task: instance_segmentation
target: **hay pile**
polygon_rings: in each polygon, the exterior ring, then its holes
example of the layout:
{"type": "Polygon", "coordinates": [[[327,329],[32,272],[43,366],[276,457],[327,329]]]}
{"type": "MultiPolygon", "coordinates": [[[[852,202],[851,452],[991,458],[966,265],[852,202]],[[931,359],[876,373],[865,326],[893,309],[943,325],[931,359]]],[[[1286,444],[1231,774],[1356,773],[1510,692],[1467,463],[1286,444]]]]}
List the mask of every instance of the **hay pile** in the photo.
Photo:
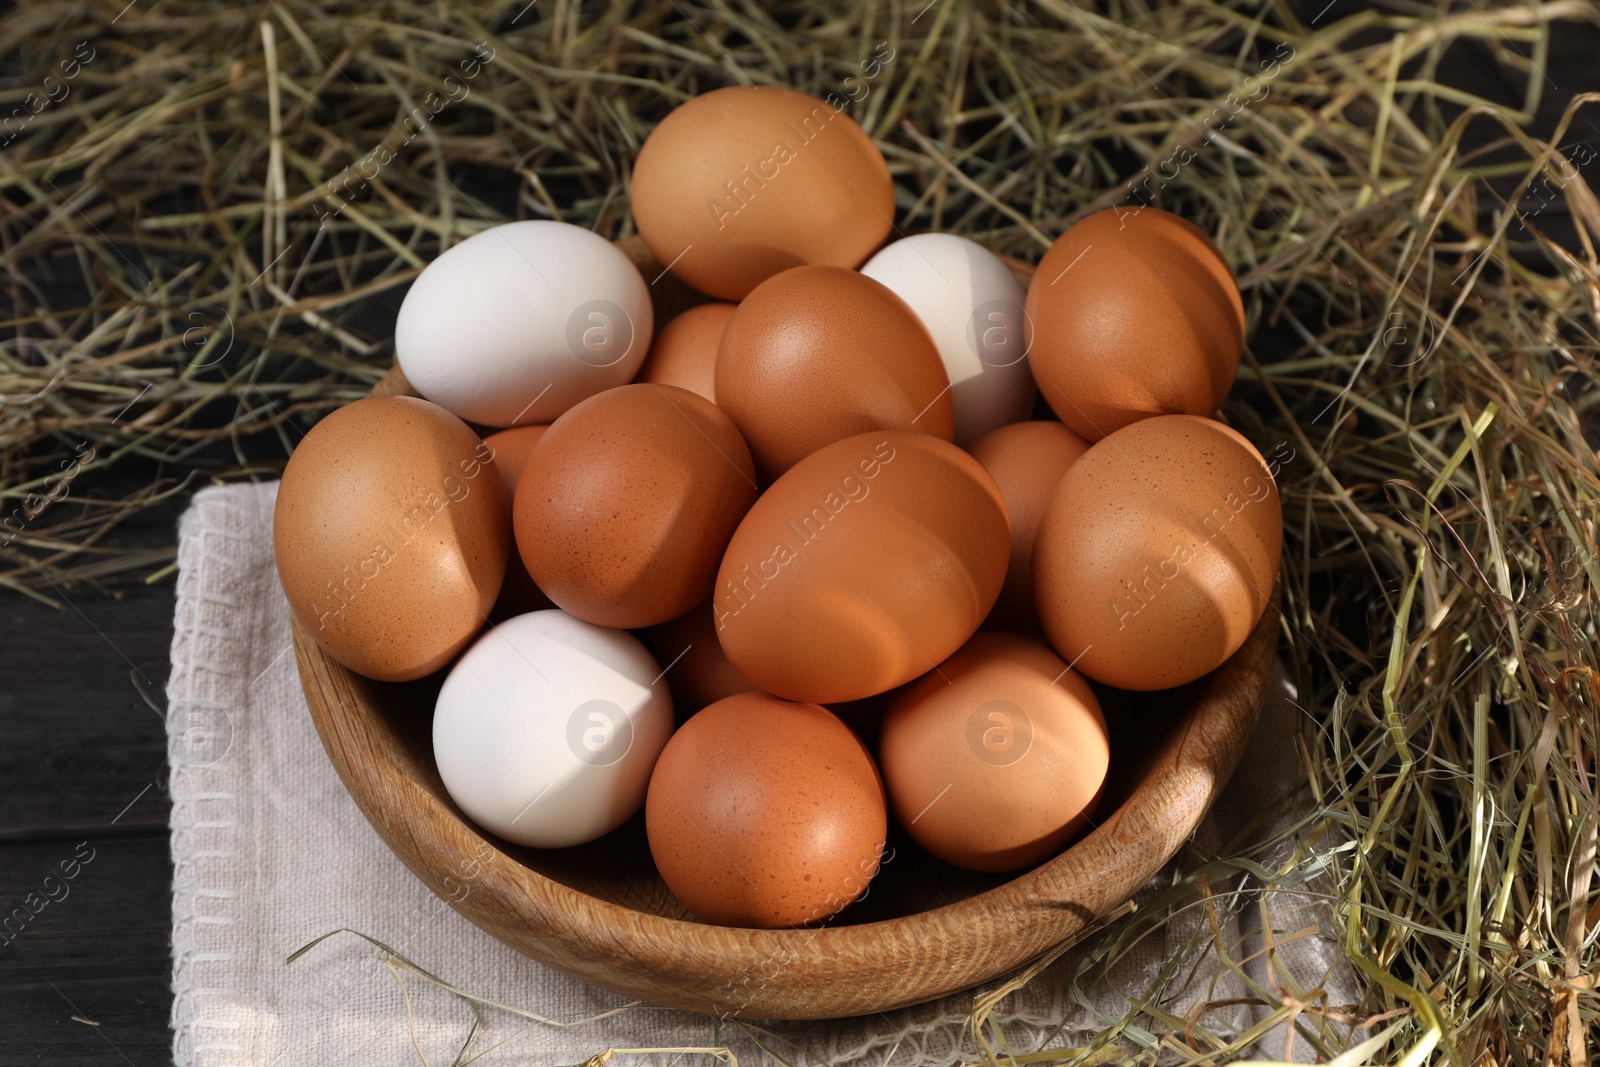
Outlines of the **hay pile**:
{"type": "MultiPolygon", "coordinates": [[[[1347,1062],[1586,1063],[1595,1028],[1597,775],[1596,340],[1600,311],[1595,107],[1570,110],[1548,143],[1526,129],[1547,83],[1540,65],[1563,20],[1600,18],[1589,0],[1560,0],[1414,17],[1371,12],[1305,26],[1284,7],[1233,0],[1037,0],[1030,4],[687,3],[275,4],[25,4],[0,17],[5,86],[0,114],[0,246],[6,261],[0,363],[0,487],[9,519],[0,534],[0,584],[49,601],[55,586],[162,577],[171,553],[114,549],[117,523],[199,479],[270,476],[317,415],[363,393],[386,367],[397,293],[441,247],[507,218],[555,218],[627,235],[629,161],[656,118],[692,93],[745,80],[837,94],[883,148],[896,175],[900,230],[946,229],[1031,260],[1084,212],[1149,203],[1181,213],[1215,235],[1240,277],[1254,337],[1228,416],[1268,454],[1286,455],[1283,655],[1322,728],[1303,739],[1324,822],[1353,840],[1334,911],[1370,990],[1362,1005],[1325,1005],[1314,990],[1252,989],[1330,1057],[1325,1018],[1362,1020],[1376,1038],[1347,1062]],[[1441,56],[1467,39],[1485,43],[1527,93],[1521,113],[1491,107],[1432,79],[1441,56]],[[1541,230],[1560,197],[1578,229],[1564,249],[1541,230]],[[1488,148],[1462,149],[1468,127],[1493,130],[1488,148]]],[[[1134,1040],[1125,1055],[1223,1062],[1235,1051],[1199,1026],[1134,1040]]],[[[1314,855],[1250,877],[1296,881],[1314,855]]]]}

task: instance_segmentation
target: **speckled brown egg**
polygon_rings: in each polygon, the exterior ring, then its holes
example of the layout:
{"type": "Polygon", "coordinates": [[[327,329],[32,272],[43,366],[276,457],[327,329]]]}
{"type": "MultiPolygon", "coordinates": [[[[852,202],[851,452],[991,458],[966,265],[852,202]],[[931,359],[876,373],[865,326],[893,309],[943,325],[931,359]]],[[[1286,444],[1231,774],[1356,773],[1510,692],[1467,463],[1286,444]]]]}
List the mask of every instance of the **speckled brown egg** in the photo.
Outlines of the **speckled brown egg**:
{"type": "Polygon", "coordinates": [[[675,713],[681,721],[724,697],[757,689],[728,660],[716,637],[712,607],[709,599],[675,619],[644,630],[638,635],[662,667],[663,676],[672,694],[675,713]]]}
{"type": "Polygon", "coordinates": [[[891,177],[882,153],[856,123],[836,105],[789,89],[736,85],[697,95],[670,112],[648,136],[635,161],[631,186],[633,213],[641,235],[659,261],[692,287],[723,300],[739,300],[772,274],[804,263],[857,267],[888,234],[895,210],[891,177]]]}
{"type": "Polygon", "coordinates": [[[552,424],[530,456],[517,488],[514,509],[515,538],[523,561],[540,589],[559,607],[584,621],[615,628],[645,627],[681,615],[708,596],[724,547],[757,494],[750,453],[735,426],[716,406],[696,394],[673,386],[637,383],[602,392],[572,407],[552,424]]]}
{"type": "MultiPolygon", "coordinates": [[[[515,488],[529,456],[548,426],[543,424],[509,428],[490,435],[483,440],[493,454],[495,468],[506,489],[508,505],[514,500],[515,488]]],[[[508,555],[505,578],[498,598],[490,614],[490,622],[496,622],[530,612],[555,606],[538,588],[522,561],[513,538],[508,555]]]]}
{"type": "Polygon", "coordinates": [[[1032,553],[1038,525],[1064,472],[1089,448],[1089,444],[1057,421],[1027,421],[999,427],[973,443],[968,450],[991,475],[1000,489],[1010,521],[1011,549],[1005,583],[988,621],[991,626],[1025,631],[1037,627],[1032,578],[1032,553]]]}
{"type": "Polygon", "coordinates": [[[853,271],[823,265],[789,269],[763,283],[739,305],[726,327],[719,350],[715,386],[718,403],[742,430],[764,478],[774,478],[824,445],[870,430],[914,430],[952,441],[954,422],[949,380],[933,340],[909,306],[884,285],[853,271]]]}
{"type": "Polygon", "coordinates": [[[1123,689],[1156,690],[1191,682],[1219,666],[1241,646],[1267,608],[1278,571],[1282,542],[1282,513],[1276,485],[1262,456],[1243,436],[1218,421],[1189,415],[1168,415],[1141,420],[1095,443],[1063,476],[1038,530],[1033,565],[1037,609],[1056,651],[1091,678],[1123,689]]]}
{"type": "Polygon", "coordinates": [[[981,631],[934,671],[895,693],[882,723],[879,754],[892,812],[916,842],[946,862],[972,870],[1005,871],[1035,864],[1054,854],[1085,829],[1102,791],[1109,766],[1109,738],[1099,702],[1086,681],[1045,645],[1014,634],[981,631]]]}
{"type": "Polygon", "coordinates": [[[687,389],[715,402],[714,376],[717,353],[722,336],[737,305],[713,302],[690,308],[673,318],[655,332],[647,358],[636,377],[637,381],[672,385],[687,389]]]}
{"type": "Polygon", "coordinates": [[[732,665],[760,689],[790,699],[836,704],[872,696],[920,676],[962,645],[990,611],[1003,581],[1009,552],[1009,528],[999,488],[976,460],[954,445],[925,434],[889,430],[860,435],[829,445],[800,462],[768,489],[739,524],[718,571],[713,608],[718,638],[732,665]]]}
{"type": "Polygon", "coordinates": [[[1218,410],[1236,375],[1244,337],[1244,307],[1230,268],[1209,238],[1186,220],[1163,210],[1113,208],[1087,216],[1060,236],[1042,260],[1029,287],[1025,308],[1034,329],[1028,363],[1047,402],[1067,426],[1086,440],[1095,441],[1143,417],[1171,413],[1210,415],[1218,410]]]}
{"type": "Polygon", "coordinates": [[[861,741],[829,711],[814,704],[792,703],[757,692],[728,697],[700,711],[674,734],[657,760],[647,793],[646,824],[651,853],[666,884],[684,905],[705,921],[727,926],[786,927],[819,924],[862,895],[876,872],[884,852],[887,818],[883,787],[875,765],[861,741]]]}
{"type": "Polygon", "coordinates": [[[502,584],[511,535],[507,500],[487,447],[463,421],[435,404],[411,397],[369,397],[327,414],[301,441],[285,468],[274,511],[273,536],[278,573],[291,607],[308,634],[335,660],[364,676],[387,681],[413,680],[443,668],[479,632],[502,584]]]}

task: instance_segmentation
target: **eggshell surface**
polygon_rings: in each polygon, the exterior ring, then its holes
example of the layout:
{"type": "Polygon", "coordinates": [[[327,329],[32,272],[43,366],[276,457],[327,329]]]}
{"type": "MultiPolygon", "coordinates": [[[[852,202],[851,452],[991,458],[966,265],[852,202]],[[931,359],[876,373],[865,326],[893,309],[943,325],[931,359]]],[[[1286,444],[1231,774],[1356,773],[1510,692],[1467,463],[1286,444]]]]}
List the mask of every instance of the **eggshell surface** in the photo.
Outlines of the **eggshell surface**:
{"type": "Polygon", "coordinates": [[[274,511],[273,540],[278,573],[293,612],[317,644],[335,660],[362,675],[389,682],[419,678],[445,666],[480,630],[504,578],[510,534],[508,502],[486,446],[468,426],[440,406],[412,397],[368,397],[325,415],[300,442],[285,468],[274,511]]]}
{"type": "Polygon", "coordinates": [[[724,330],[735,308],[733,304],[713,302],[690,308],[671,319],[657,331],[646,359],[638,373],[637,381],[678,386],[690,390],[715,403],[715,368],[717,352],[724,330]]]}
{"type": "Polygon", "coordinates": [[[951,654],[974,632],[992,606],[1003,582],[1009,550],[1009,528],[999,489],[977,461],[948,442],[910,431],[879,431],[833,443],[797,464],[757,501],[736,530],[718,571],[713,609],[719,641],[733,666],[760,689],[792,700],[833,703],[870,697],[917,677],[951,654]]]}
{"type": "Polygon", "coordinates": [[[432,729],[436,766],[451,798],[479,826],[511,842],[541,848],[564,847],[590,841],[617,827],[641,807],[655,762],[673,729],[671,700],[665,687],[655,682],[660,670],[639,641],[628,633],[593,626],[553,609],[517,616],[484,633],[452,668],[437,697],[432,729]]]}
{"type": "Polygon", "coordinates": [[[1026,419],[1032,408],[1036,388],[1025,359],[1032,332],[1024,312],[1026,291],[997,256],[967,238],[945,233],[925,233],[903,238],[880,250],[860,268],[862,274],[885,285],[909,305],[932,336],[951,384],[955,444],[965,446],[1000,426],[1026,419]]]}
{"type": "Polygon", "coordinates": [[[558,606],[581,619],[608,627],[643,627],[674,619],[707,597],[727,541],[757,495],[753,464],[736,427],[716,406],[696,394],[671,386],[637,383],[602,393],[576,406],[553,423],[530,456],[518,486],[514,508],[516,538],[521,557],[538,586],[558,606]]]}
{"type": "Polygon", "coordinates": [[[876,872],[884,852],[887,818],[882,781],[864,745],[836,716],[815,704],[791,703],[758,692],[728,697],[702,710],[679,729],[662,752],[649,785],[645,819],[652,856],[667,886],[691,911],[708,922],[729,926],[782,927],[821,922],[860,896],[876,872]]]}
{"type": "Polygon", "coordinates": [[[1037,625],[1032,574],[1032,556],[1038,526],[1060,480],[1070,466],[1089,449],[1089,444],[1057,421],[1027,421],[1000,427],[974,442],[968,449],[998,484],[1010,519],[1011,549],[1005,581],[988,623],[1001,628],[1027,630],[1037,625]]]}
{"type": "Polygon", "coordinates": [[[395,326],[396,360],[417,392],[467,420],[490,427],[548,423],[582,399],[631,380],[645,357],[653,333],[653,311],[647,285],[631,259],[605,239],[581,227],[546,219],[502,224],[476,234],[445,251],[422,271],[404,298],[395,326]]]}
{"type": "Polygon", "coordinates": [[[1241,434],[1214,420],[1184,414],[1143,419],[1094,444],[1064,475],[1038,529],[1033,566],[1036,600],[1041,621],[1057,651],[1090,678],[1125,689],[1154,690],[1185,684],[1213,671],[1240,647],[1267,608],[1278,571],[1282,544],[1282,512],[1276,485],[1264,459],[1241,434]]]}
{"type": "Polygon", "coordinates": [[[1103,788],[1109,764],[1108,734],[1099,702],[1089,685],[1049,648],[1021,636],[981,631],[939,667],[893,695],[883,721],[879,751],[890,804],[898,821],[920,845],[947,862],[973,870],[1004,872],[1037,863],[1056,853],[1085,828],[1103,788]]]}
{"type": "Polygon", "coordinates": [[[528,458],[548,427],[543,424],[509,428],[487,436],[484,440],[494,458],[496,470],[506,490],[509,502],[514,499],[515,489],[528,458]]]}
{"type": "MultiPolygon", "coordinates": [[[[544,425],[516,426],[484,437],[485,444],[493,454],[495,468],[507,493],[508,507],[514,500],[515,488],[532,450],[548,427],[544,425]]],[[[507,562],[505,579],[489,620],[497,622],[514,616],[555,606],[538,588],[522,561],[513,539],[507,562]]]]}
{"type": "Polygon", "coordinates": [[[1245,329],[1243,304],[1230,268],[1208,236],[1182,218],[1155,208],[1110,209],[1086,216],[1061,235],[1042,259],[1028,290],[1026,308],[1034,333],[1028,360],[1041,392],[1063,423],[1086,440],[1095,441],[1141,418],[1174,412],[1209,416],[1218,410],[1237,373],[1245,329]]]}
{"type": "Polygon", "coordinates": [[[883,155],[856,123],[838,107],[802,93],[777,87],[734,86],[696,95],[669,113],[652,131],[638,153],[631,184],[633,210],[639,232],[657,258],[692,287],[722,300],[739,300],[772,274],[804,263],[856,268],[887,235],[895,212],[892,181],[883,155]]]}
{"type": "Polygon", "coordinates": [[[773,479],[819,448],[852,435],[878,429],[915,430],[949,441],[953,434],[953,412],[948,379],[933,340],[909,306],[886,287],[852,270],[812,265],[782,272],[761,285],[739,305],[726,327],[718,354],[715,386],[719,404],[742,430],[764,479],[773,479]]]}
{"type": "Polygon", "coordinates": [[[728,696],[757,689],[728,660],[716,637],[714,617],[709,599],[675,619],[641,631],[639,636],[661,664],[668,685],[673,695],[676,713],[680,719],[685,719],[707,706],[728,696]]]}

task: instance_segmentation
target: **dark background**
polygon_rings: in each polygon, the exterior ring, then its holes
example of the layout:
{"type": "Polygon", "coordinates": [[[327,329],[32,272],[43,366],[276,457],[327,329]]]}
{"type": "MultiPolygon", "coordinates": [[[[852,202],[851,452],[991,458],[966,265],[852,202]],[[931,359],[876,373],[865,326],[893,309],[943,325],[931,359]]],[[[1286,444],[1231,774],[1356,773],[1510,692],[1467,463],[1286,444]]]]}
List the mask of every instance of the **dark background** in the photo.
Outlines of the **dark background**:
{"type": "MultiPolygon", "coordinates": [[[[57,590],[69,606],[59,611],[12,593],[0,593],[0,717],[7,728],[0,742],[0,912],[8,913],[65,863],[81,863],[65,897],[46,906],[14,941],[0,946],[0,1063],[169,1064],[171,869],[169,855],[165,699],[175,586],[170,576],[153,585],[126,583],[111,591],[57,590]],[[100,1023],[95,1027],[72,1020],[75,1015],[100,1023]]],[[[1552,33],[1547,84],[1534,135],[1548,136],[1573,94],[1600,91],[1600,27],[1567,23],[1552,33]]],[[[1487,45],[1452,49],[1437,78],[1516,109],[1523,99],[1522,75],[1499,66],[1487,45]]],[[[116,532],[113,543],[126,547],[171,545],[185,499],[148,509],[116,532]]],[[[1539,212],[1538,226],[1572,244],[1565,199],[1558,195],[1539,212]]],[[[1337,18],[1365,5],[1352,0],[1295,3],[1308,21],[1328,5],[1327,18],[1337,18]]],[[[1567,140],[1600,148],[1600,130],[1580,116],[1567,140]]],[[[117,476],[129,490],[148,482],[154,474],[131,464],[117,476]]]]}

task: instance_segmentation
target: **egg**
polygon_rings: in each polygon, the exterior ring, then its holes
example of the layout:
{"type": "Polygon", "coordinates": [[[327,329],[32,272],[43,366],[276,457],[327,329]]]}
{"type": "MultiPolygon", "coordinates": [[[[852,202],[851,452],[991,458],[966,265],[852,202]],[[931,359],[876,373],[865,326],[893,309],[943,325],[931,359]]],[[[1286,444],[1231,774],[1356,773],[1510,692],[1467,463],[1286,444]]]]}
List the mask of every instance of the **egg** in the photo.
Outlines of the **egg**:
{"type": "Polygon", "coordinates": [[[484,440],[495,461],[495,468],[507,492],[508,504],[514,497],[515,489],[528,458],[548,427],[547,425],[531,425],[510,428],[489,435],[484,440]]]}
{"type": "Polygon", "coordinates": [[[814,704],[788,702],[760,693],[745,693],[723,699],[694,715],[667,743],[651,777],[646,805],[646,826],[651,853],[665,883],[687,908],[705,921],[728,926],[783,927],[819,925],[865,892],[883,857],[887,825],[884,791],[877,769],[861,741],[829,711],[814,704]]]}
{"type": "Polygon", "coordinates": [[[1092,446],[1063,476],[1039,526],[1032,565],[1039,619],[1057,651],[1092,679],[1125,689],[1154,690],[1185,684],[1211,672],[1237,651],[1266,610],[1277,575],[1282,545],[1282,512],[1276,485],[1262,456],[1241,434],[1217,421],[1185,414],[1151,417],[1121,429],[1092,446]]]}
{"type": "Polygon", "coordinates": [[[328,414],[302,440],[285,467],[273,517],[273,544],[278,573],[292,610],[307,633],[335,660],[360,674],[384,681],[414,680],[444,667],[480,630],[503,581],[510,536],[508,503],[488,451],[471,428],[439,406],[414,397],[362,398],[328,414]]]}
{"type": "Polygon", "coordinates": [[[653,314],[648,287],[630,258],[603,238],[577,225],[534,219],[493,226],[448,249],[424,269],[405,296],[395,326],[396,360],[415,391],[469,421],[490,427],[548,423],[582,399],[631,380],[644,359],[652,338],[653,314]]]}
{"type": "MultiPolygon", "coordinates": [[[[516,485],[529,455],[547,428],[544,424],[514,427],[484,437],[485,444],[493,456],[495,469],[506,489],[508,508],[514,499],[516,485]]],[[[538,588],[522,561],[513,539],[508,557],[505,576],[499,596],[490,614],[490,621],[498,621],[529,612],[555,606],[538,588]]]]}
{"type": "Polygon", "coordinates": [[[678,386],[687,389],[715,402],[714,377],[717,352],[723,333],[736,305],[712,302],[691,308],[672,318],[656,333],[649,352],[637,376],[637,381],[678,386]]]}
{"type": "Polygon", "coordinates": [[[908,304],[931,334],[950,382],[955,443],[964,447],[997,427],[1028,418],[1034,403],[1035,383],[1025,360],[1031,333],[1024,311],[1026,291],[1008,268],[991,252],[967,238],[945,233],[924,233],[894,241],[871,257],[860,269],[862,274],[885,285],[908,304]]]}
{"type": "Polygon", "coordinates": [[[1008,569],[1002,590],[989,619],[990,625],[1007,629],[1029,630],[1037,626],[1032,575],[1032,556],[1038,525],[1064,472],[1089,448],[1089,444],[1057,421],[1027,421],[1003,426],[979,438],[968,449],[998,484],[1010,521],[1011,543],[1008,569]]]}
{"type": "Polygon", "coordinates": [[[981,631],[939,667],[893,695],[883,721],[879,750],[891,811],[917,843],[946,862],[978,871],[1007,871],[1035,864],[1056,853],[1087,826],[1106,779],[1110,756],[1107,728],[1098,700],[1086,681],[1049,648],[1019,635],[981,631]]]}
{"type": "Polygon", "coordinates": [[[755,690],[755,686],[742,676],[727,659],[716,637],[711,604],[708,600],[675,619],[641,631],[639,635],[651,652],[663,666],[663,672],[674,698],[674,705],[679,718],[685,718],[727,696],[755,690]]]}
{"type": "Polygon", "coordinates": [[[673,619],[708,597],[725,546],[756,496],[753,465],[747,448],[734,424],[713,404],[696,394],[672,386],[637,383],[604,392],[573,407],[550,426],[524,466],[514,505],[515,536],[522,560],[538,586],[558,607],[589,623],[620,628],[644,627],[673,619]]]}
{"type": "Polygon", "coordinates": [[[541,848],[565,847],[590,841],[617,827],[641,808],[655,763],[673,729],[672,704],[654,660],[633,635],[588,624],[552,608],[511,618],[481,635],[452,668],[438,693],[432,726],[433,747],[439,774],[452,800],[474,823],[509,842],[541,848]]]}
{"type": "Polygon", "coordinates": [[[892,181],[884,156],[854,120],[830,103],[781,87],[734,86],[696,95],[673,110],[655,127],[639,150],[631,182],[633,214],[641,236],[657,258],[688,284],[718,299],[737,301],[777,272],[807,263],[856,268],[887,235],[895,211],[892,181]]]}
{"type": "Polygon", "coordinates": [[[1061,235],[1042,259],[1028,289],[1026,308],[1034,333],[1028,363],[1047,402],[1066,425],[1085,440],[1095,441],[1141,418],[1170,413],[1210,415],[1218,410],[1237,373],[1245,330],[1243,304],[1232,274],[1220,252],[1204,233],[1180,217],[1155,208],[1111,209],[1086,216],[1061,235]]]}
{"type": "Polygon", "coordinates": [[[869,430],[916,430],[950,441],[953,434],[953,412],[948,379],[933,340],[909,306],[886,287],[854,271],[828,266],[808,266],[786,271],[759,285],[738,307],[727,324],[717,358],[715,387],[718,403],[742,430],[764,478],[771,480],[826,444],[869,430]]]}
{"type": "Polygon", "coordinates": [[[759,689],[792,700],[831,703],[857,700],[888,690],[928,671],[966,642],[992,607],[1005,577],[1010,533],[999,489],[977,461],[953,445],[925,434],[892,430],[859,435],[826,446],[796,465],[761,496],[734,532],[718,572],[712,609],[719,641],[733,666],[759,689]]]}

